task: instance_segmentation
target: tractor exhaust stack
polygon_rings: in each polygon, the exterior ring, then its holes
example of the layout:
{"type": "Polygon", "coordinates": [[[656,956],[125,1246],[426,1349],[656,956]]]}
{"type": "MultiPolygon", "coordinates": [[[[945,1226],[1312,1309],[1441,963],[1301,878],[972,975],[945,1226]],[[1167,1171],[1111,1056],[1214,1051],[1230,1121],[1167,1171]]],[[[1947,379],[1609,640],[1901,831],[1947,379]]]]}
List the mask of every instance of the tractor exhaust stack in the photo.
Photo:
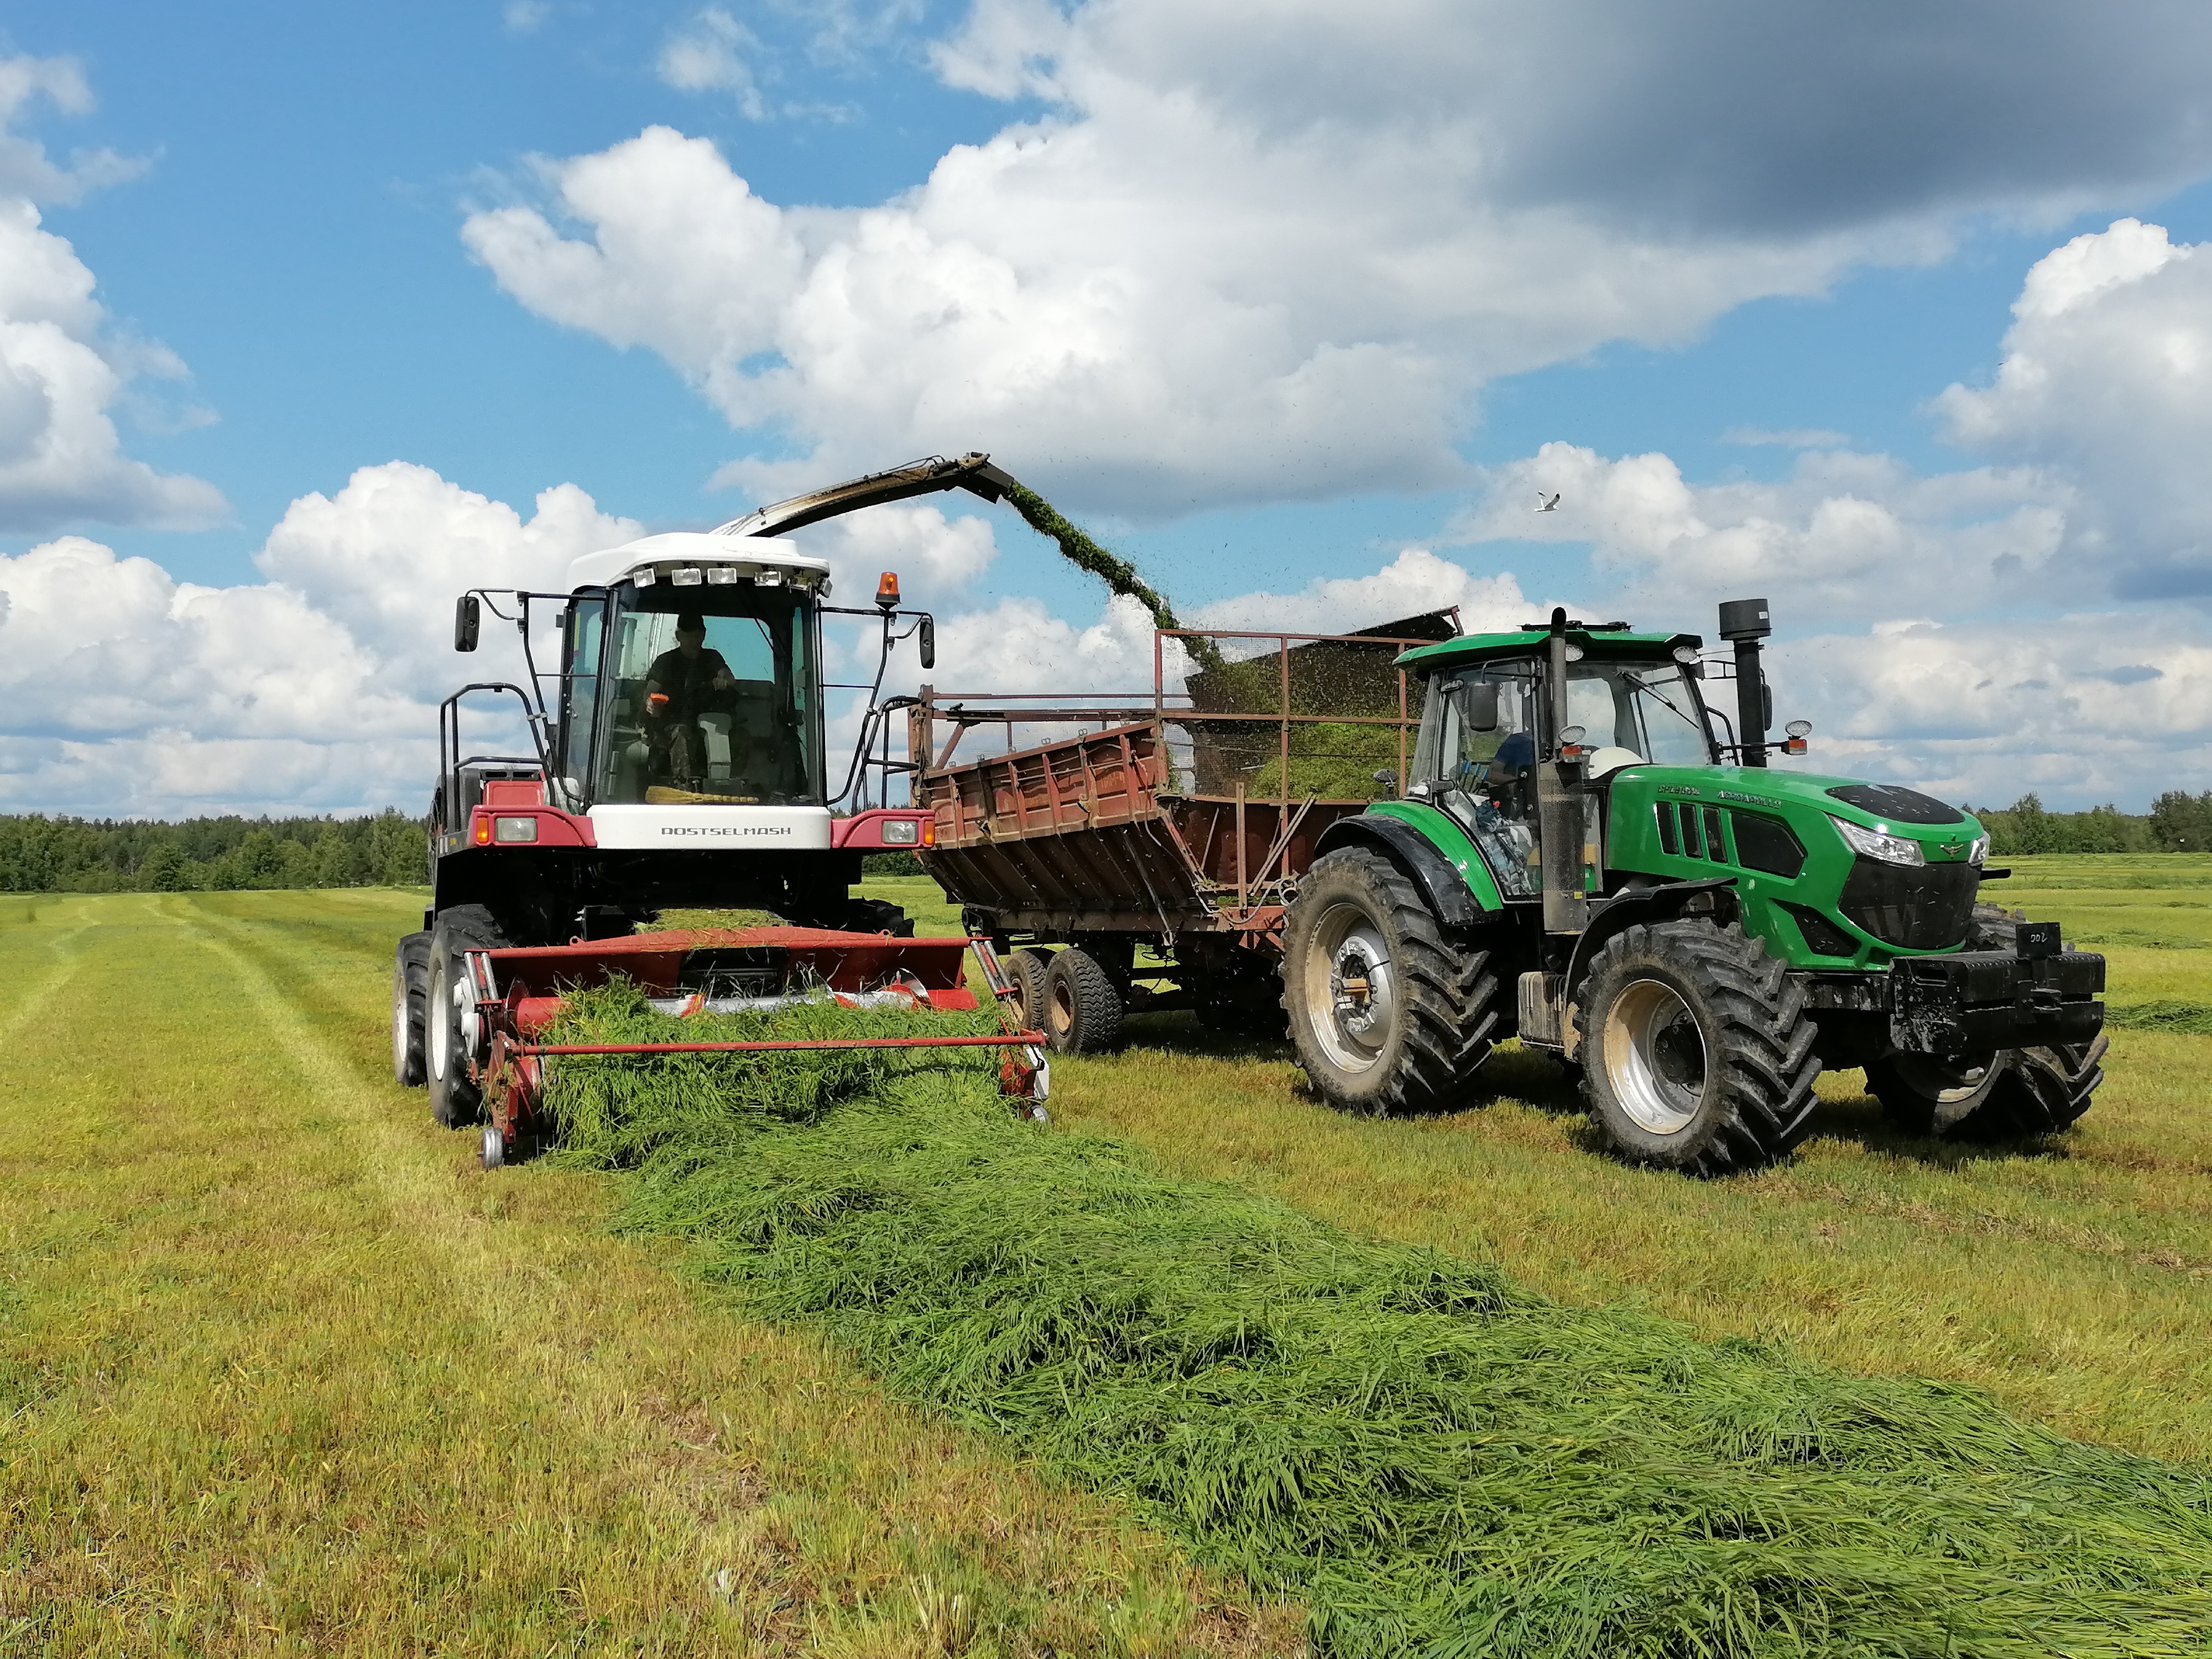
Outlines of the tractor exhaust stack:
{"type": "Polygon", "coordinates": [[[1734,642],[1738,708],[1738,764],[1764,768],[1766,764],[1765,739],[1770,719],[1767,692],[1761,662],[1761,641],[1771,633],[1768,600],[1761,599],[1723,602],[1718,608],[1718,630],[1723,639],[1734,642]]]}

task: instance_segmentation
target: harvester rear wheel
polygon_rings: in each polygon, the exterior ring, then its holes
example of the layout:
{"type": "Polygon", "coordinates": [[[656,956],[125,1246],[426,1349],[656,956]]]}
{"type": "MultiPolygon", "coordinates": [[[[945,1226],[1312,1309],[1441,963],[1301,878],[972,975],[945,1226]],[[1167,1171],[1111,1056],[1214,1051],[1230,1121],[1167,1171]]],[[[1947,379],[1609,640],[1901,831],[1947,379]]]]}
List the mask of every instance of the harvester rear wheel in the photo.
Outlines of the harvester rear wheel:
{"type": "Polygon", "coordinates": [[[1628,927],[1601,946],[1577,994],[1585,1097],[1593,1119],[1621,1155],[1631,1161],[1702,1176],[1759,1168],[1786,1153],[1808,1131],[1820,1063],[1813,1050],[1817,1032],[1802,988],[1789,977],[1785,965],[1739,926],[1686,920],[1628,927]]]}
{"type": "Polygon", "coordinates": [[[431,937],[428,933],[415,933],[403,937],[397,945],[392,986],[392,1026],[394,1072],[397,1081],[404,1087],[420,1087],[425,1083],[425,1015],[428,988],[428,957],[431,937]]]}
{"type": "Polygon", "coordinates": [[[426,1018],[426,1067],[434,1119],[446,1127],[461,1127],[477,1121],[481,1107],[481,1093],[467,1073],[461,1018],[468,991],[462,972],[462,954],[465,950],[501,948],[509,942],[488,908],[481,906],[459,906],[439,915],[431,937],[426,1018]]]}
{"type": "Polygon", "coordinates": [[[1327,854],[1310,868],[1285,921],[1282,980],[1291,1036],[1313,1089],[1334,1106],[1381,1115],[1437,1109],[1456,1103],[1490,1052],[1498,1020],[1497,977],[1487,970],[1487,949],[1452,947],[1410,879],[1378,852],[1353,846],[1327,854]]]}
{"type": "MultiPolygon", "coordinates": [[[[1896,1052],[1865,1067],[1868,1089],[1881,1101],[1886,1118],[1909,1132],[1988,1142],[2023,1139],[2059,1133],[2085,1113],[2103,1076],[2100,1065],[2108,1041],[2101,1033],[2091,1042],[2007,1049],[1960,1062],[1896,1052]]],[[[1984,903],[1975,906],[1968,950],[2012,951],[2025,914],[1984,903]]]]}
{"type": "Polygon", "coordinates": [[[1005,968],[1015,989],[1016,1015],[1024,1029],[1046,1030],[1049,1002],[1046,986],[1051,958],[1048,953],[1028,947],[1014,951],[1006,958],[1005,968]]]}
{"type": "Polygon", "coordinates": [[[1091,1053],[1112,1047],[1121,1037],[1127,1007],[1122,992],[1104,965],[1083,947],[1071,945],[1054,954],[1047,970],[1044,988],[1046,1030],[1050,1048],[1059,1053],[1091,1053]]]}

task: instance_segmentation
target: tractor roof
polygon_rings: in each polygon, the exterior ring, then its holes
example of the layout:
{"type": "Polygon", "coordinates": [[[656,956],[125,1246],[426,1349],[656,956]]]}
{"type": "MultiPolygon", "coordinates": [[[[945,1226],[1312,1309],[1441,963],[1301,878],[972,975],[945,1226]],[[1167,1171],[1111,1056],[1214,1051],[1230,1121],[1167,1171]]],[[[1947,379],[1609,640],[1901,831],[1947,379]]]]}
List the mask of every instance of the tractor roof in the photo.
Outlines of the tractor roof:
{"type": "MultiPolygon", "coordinates": [[[[1548,627],[1535,625],[1510,632],[1469,635],[1408,650],[1396,658],[1396,665],[1425,675],[1442,668],[1502,658],[1527,656],[1544,650],[1551,636],[1548,627]]],[[[1632,631],[1625,624],[1569,623],[1565,636],[1587,656],[1666,657],[1677,647],[1701,647],[1701,636],[1685,633],[1665,634],[1632,631]]]]}

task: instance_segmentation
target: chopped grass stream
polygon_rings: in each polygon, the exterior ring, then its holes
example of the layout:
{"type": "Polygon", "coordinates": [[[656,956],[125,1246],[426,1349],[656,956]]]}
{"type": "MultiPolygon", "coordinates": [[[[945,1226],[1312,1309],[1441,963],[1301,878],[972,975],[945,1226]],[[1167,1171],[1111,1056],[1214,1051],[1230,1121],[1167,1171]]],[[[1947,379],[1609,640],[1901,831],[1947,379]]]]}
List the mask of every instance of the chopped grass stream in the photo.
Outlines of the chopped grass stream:
{"type": "MultiPolygon", "coordinates": [[[[757,1314],[825,1332],[908,1399],[1003,1435],[1053,1473],[1129,1500],[1210,1565],[1306,1601],[1316,1650],[1338,1655],[2052,1655],[2117,1659],[2212,1652],[2212,1474],[2073,1441],[2007,1415],[1973,1391],[1937,1382],[1845,1376],[1752,1342],[1706,1342],[1656,1316],[1552,1303],[1480,1264],[1359,1237],[1233,1187],[1163,1176],[1129,1147],[1022,1124],[974,1057],[905,1049],[750,1058],[563,1059],[548,1083],[565,1164],[629,1171],[620,1226],[691,1240],[695,1270],[757,1314]]],[[[582,1042],[853,1034],[854,1017],[824,1010],[676,1023],[618,988],[574,998],[554,1040],[582,1042]]],[[[913,1030],[900,1015],[861,1017],[875,1035],[913,1030]]]]}

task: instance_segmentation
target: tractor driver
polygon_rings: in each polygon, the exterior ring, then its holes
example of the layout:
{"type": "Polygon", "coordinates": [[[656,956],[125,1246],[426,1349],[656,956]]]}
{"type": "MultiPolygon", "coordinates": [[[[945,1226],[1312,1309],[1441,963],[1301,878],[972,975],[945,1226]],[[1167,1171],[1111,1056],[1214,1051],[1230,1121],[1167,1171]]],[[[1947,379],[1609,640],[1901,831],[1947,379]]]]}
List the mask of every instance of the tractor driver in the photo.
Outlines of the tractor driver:
{"type": "Polygon", "coordinates": [[[645,689],[648,738],[659,769],[682,783],[696,782],[704,771],[704,746],[698,719],[702,714],[726,711],[730,700],[724,695],[735,690],[735,678],[720,653],[705,647],[705,622],[701,613],[682,613],[676,621],[675,647],[657,656],[649,668],[645,689]]]}

